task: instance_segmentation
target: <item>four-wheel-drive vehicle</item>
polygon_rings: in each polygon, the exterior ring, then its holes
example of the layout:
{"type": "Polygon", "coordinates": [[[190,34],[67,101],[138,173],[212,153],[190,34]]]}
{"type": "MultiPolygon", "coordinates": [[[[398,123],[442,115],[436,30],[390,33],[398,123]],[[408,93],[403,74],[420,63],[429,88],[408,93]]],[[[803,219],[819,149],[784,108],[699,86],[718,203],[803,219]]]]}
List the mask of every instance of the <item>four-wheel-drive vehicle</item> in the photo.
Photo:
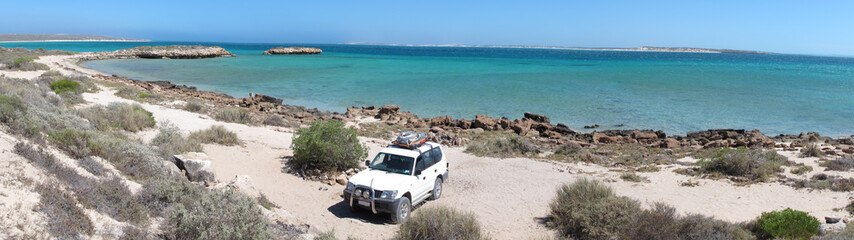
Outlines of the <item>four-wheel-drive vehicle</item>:
{"type": "Polygon", "coordinates": [[[403,221],[408,217],[413,205],[416,205],[428,199],[438,199],[442,193],[442,183],[448,179],[448,163],[442,148],[438,143],[426,142],[415,148],[407,148],[396,146],[391,146],[381,150],[373,160],[365,162],[369,168],[355,175],[350,178],[344,191],[344,200],[353,210],[368,209],[375,213],[390,213],[392,222],[399,223],[403,221]]]}

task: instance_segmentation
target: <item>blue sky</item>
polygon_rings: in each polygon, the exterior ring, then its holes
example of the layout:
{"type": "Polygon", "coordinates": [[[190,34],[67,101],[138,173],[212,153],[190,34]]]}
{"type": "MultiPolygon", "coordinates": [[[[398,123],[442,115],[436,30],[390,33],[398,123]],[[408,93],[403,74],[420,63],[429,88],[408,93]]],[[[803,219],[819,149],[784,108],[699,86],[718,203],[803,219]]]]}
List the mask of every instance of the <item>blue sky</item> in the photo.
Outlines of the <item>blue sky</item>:
{"type": "Polygon", "coordinates": [[[854,1],[583,1],[403,1],[233,1],[88,1],[4,1],[0,10],[0,33],[49,34],[53,33],[90,34],[157,40],[247,42],[320,43],[346,43],[353,42],[419,44],[471,44],[600,47],[673,46],[758,50],[787,53],[854,56],[854,1]]]}

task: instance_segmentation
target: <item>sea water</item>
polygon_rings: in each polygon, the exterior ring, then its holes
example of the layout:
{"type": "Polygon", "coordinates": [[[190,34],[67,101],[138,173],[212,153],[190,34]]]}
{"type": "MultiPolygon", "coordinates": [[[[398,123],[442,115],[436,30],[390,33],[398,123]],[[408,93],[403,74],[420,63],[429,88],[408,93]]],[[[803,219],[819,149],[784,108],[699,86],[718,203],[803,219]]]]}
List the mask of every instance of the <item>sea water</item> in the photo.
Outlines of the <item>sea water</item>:
{"type": "Polygon", "coordinates": [[[0,46],[88,51],[114,50],[142,45],[164,45],[181,44],[222,46],[238,57],[185,60],[126,59],[83,62],[83,66],[104,72],[146,81],[165,80],[244,98],[251,92],[283,98],[285,103],[341,112],[351,106],[395,104],[422,117],[449,115],[458,118],[472,119],[477,113],[493,117],[521,118],[525,111],[548,115],[554,123],[564,123],[573,128],[583,130],[583,126],[597,124],[606,129],[655,129],[677,134],[714,128],[760,129],[768,135],[814,131],[831,136],[854,135],[854,58],[775,54],[735,54],[603,51],[484,47],[426,47],[359,45],[204,43],[186,42],[34,42],[30,43],[0,43],[0,46]],[[321,55],[261,55],[264,50],[278,46],[306,46],[324,49],[321,55]]]}

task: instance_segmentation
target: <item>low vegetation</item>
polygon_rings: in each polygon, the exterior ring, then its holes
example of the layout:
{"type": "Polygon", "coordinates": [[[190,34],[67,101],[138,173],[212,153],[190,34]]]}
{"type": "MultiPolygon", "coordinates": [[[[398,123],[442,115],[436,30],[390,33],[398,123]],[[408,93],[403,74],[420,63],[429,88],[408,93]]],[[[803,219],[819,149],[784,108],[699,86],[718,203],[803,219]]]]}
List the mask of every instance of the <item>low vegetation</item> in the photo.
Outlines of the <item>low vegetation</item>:
{"type": "Polygon", "coordinates": [[[252,119],[251,116],[247,110],[239,108],[224,108],[214,113],[213,118],[220,121],[247,124],[252,123],[252,119]]]}
{"type": "Polygon", "coordinates": [[[646,180],[646,179],[638,175],[634,172],[633,171],[629,171],[622,174],[621,174],[620,178],[625,181],[634,182],[641,182],[646,180]]]}
{"type": "Polygon", "coordinates": [[[164,100],[165,98],[163,95],[150,92],[150,91],[131,86],[124,86],[119,88],[115,94],[117,96],[128,99],[143,102],[156,103],[164,100]]]}
{"type": "Polygon", "coordinates": [[[370,122],[368,123],[359,123],[357,131],[358,135],[371,138],[383,139],[388,140],[392,140],[400,133],[405,131],[422,132],[426,132],[429,130],[425,128],[409,128],[404,126],[400,124],[390,124],[382,122],[370,122]]]}
{"type": "Polygon", "coordinates": [[[449,207],[438,206],[436,207],[427,207],[421,208],[399,226],[399,232],[395,239],[402,240],[414,240],[467,239],[474,240],[483,239],[487,239],[474,215],[470,213],[461,212],[449,207]]]}
{"type": "Polygon", "coordinates": [[[829,160],[825,162],[826,170],[835,171],[848,171],[853,168],[854,168],[854,158],[843,157],[832,160],[829,160]]]}
{"type": "Polygon", "coordinates": [[[200,152],[204,150],[199,141],[193,141],[182,136],[180,130],[176,127],[167,123],[161,126],[157,135],[151,140],[150,144],[157,147],[163,158],[168,159],[175,155],[190,152],[200,152]]]}
{"type": "Polygon", "coordinates": [[[193,112],[197,112],[195,113],[202,112],[204,109],[204,105],[198,102],[192,101],[191,102],[187,102],[182,108],[183,110],[193,112]]]}
{"type": "Polygon", "coordinates": [[[812,176],[811,178],[798,180],[793,183],[794,188],[805,188],[822,190],[824,189],[828,189],[832,191],[845,192],[854,191],[854,178],[846,178],[838,176],[831,176],[823,173],[819,173],[812,176]]]}
{"type": "Polygon", "coordinates": [[[72,52],[53,50],[47,50],[41,49],[35,50],[31,50],[23,48],[10,48],[0,47],[0,69],[16,70],[23,71],[49,70],[49,67],[45,64],[34,62],[40,56],[47,55],[72,54],[72,52]]]}
{"type": "Polygon", "coordinates": [[[152,113],[146,110],[141,106],[137,104],[120,103],[114,102],[105,107],[99,105],[80,110],[80,116],[89,120],[98,130],[107,131],[111,129],[121,129],[132,132],[137,132],[145,129],[154,127],[156,123],[152,113]]]}
{"type": "Polygon", "coordinates": [[[289,121],[277,115],[269,115],[263,122],[262,120],[262,124],[266,125],[282,127],[296,127],[300,125],[298,124],[292,123],[289,121]]]}
{"type": "Polygon", "coordinates": [[[67,79],[63,79],[51,83],[49,86],[51,90],[58,94],[65,92],[75,92],[75,93],[79,91],[80,84],[74,81],[67,79]]]}
{"type": "Polygon", "coordinates": [[[664,204],[657,203],[650,209],[642,209],[637,201],[629,198],[616,195],[611,188],[598,181],[585,179],[580,179],[573,183],[564,185],[559,188],[556,197],[550,205],[549,226],[557,230],[562,238],[587,239],[753,239],[750,233],[744,228],[738,225],[695,214],[684,216],[678,216],[673,208],[664,204]]]}
{"type": "MultiPolygon", "coordinates": [[[[26,138],[34,145],[52,144],[72,158],[70,161],[62,161],[37,147],[22,143],[15,146],[15,153],[27,159],[56,181],[37,186],[37,192],[42,196],[38,209],[47,216],[47,230],[56,238],[86,239],[92,237],[94,227],[86,212],[91,210],[132,226],[124,229],[122,238],[133,239],[150,239],[153,231],[158,233],[157,238],[176,239],[268,239],[270,228],[255,200],[233,191],[210,190],[190,182],[184,177],[166,167],[168,163],[160,147],[156,148],[128,138],[124,133],[112,130],[120,127],[103,124],[109,128],[99,127],[95,116],[108,113],[100,111],[77,110],[63,100],[44,82],[59,77],[51,73],[34,81],[10,79],[0,76],[0,124],[6,132],[26,138]],[[119,178],[108,174],[102,163],[109,164],[122,174],[119,178]],[[135,195],[128,188],[129,180],[143,185],[135,195]],[[150,224],[151,219],[166,219],[166,223],[150,224]],[[80,117],[91,113],[92,120],[80,117]],[[74,163],[83,169],[73,168],[74,163]],[[161,229],[149,229],[159,225],[161,229]]],[[[181,141],[163,132],[155,145],[164,146],[181,141]]],[[[153,124],[121,124],[121,129],[130,131],[138,128],[130,126],[153,126],[153,124]]],[[[129,104],[131,114],[138,111],[129,104]]]]}
{"type": "Polygon", "coordinates": [[[819,144],[814,143],[810,143],[801,149],[800,157],[821,157],[824,155],[819,144]]]}
{"type": "Polygon", "coordinates": [[[189,141],[210,144],[214,143],[227,146],[239,145],[243,142],[238,138],[237,134],[227,129],[223,126],[219,125],[215,125],[207,129],[194,132],[190,133],[188,137],[189,141]]]}
{"type": "Polygon", "coordinates": [[[741,147],[736,149],[730,148],[724,148],[719,150],[709,159],[701,159],[698,163],[700,172],[715,175],[730,176],[732,180],[741,182],[760,181],[768,181],[778,173],[782,171],[781,166],[788,164],[787,158],[772,151],[765,151],[757,149],[749,149],[741,147]]]}
{"type": "Polygon", "coordinates": [[[519,156],[524,156],[540,152],[539,151],[539,147],[531,142],[527,139],[516,134],[508,133],[497,131],[490,131],[483,134],[477,135],[467,145],[465,152],[480,156],[496,157],[503,158],[519,156]]]}
{"type": "Polygon", "coordinates": [[[805,165],[802,165],[792,168],[790,172],[793,174],[800,175],[802,175],[813,171],[813,168],[810,166],[805,165]]]}
{"type": "Polygon", "coordinates": [[[229,189],[224,191],[216,190],[203,194],[201,198],[188,205],[179,205],[168,212],[167,222],[164,226],[164,234],[176,239],[271,239],[269,224],[254,200],[229,189]]]}
{"type": "Polygon", "coordinates": [[[292,147],[294,154],[294,158],[289,161],[294,169],[303,170],[319,170],[322,172],[330,172],[343,171],[347,169],[358,167],[360,162],[367,157],[367,147],[358,140],[356,130],[349,128],[345,128],[344,123],[338,120],[329,120],[327,121],[317,120],[312,122],[309,128],[301,128],[297,130],[292,143],[292,147]]]}
{"type": "Polygon", "coordinates": [[[814,239],[819,240],[847,240],[854,239],[854,224],[847,224],[845,228],[841,231],[836,232],[832,232],[822,236],[815,237],[814,239]]]}
{"type": "Polygon", "coordinates": [[[808,239],[817,234],[820,223],[816,218],[811,216],[804,212],[793,210],[789,208],[779,211],[765,212],[755,221],[754,232],[760,239],[808,239]]]}

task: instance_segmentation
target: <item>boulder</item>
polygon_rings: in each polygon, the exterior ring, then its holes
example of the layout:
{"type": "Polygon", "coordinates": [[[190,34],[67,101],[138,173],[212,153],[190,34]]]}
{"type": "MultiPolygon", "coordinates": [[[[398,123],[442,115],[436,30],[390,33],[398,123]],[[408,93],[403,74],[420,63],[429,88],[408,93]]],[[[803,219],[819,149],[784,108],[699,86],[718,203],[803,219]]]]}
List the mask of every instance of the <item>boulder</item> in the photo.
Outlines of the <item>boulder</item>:
{"type": "Polygon", "coordinates": [[[227,186],[231,187],[253,198],[257,198],[261,197],[261,191],[254,187],[254,183],[251,178],[247,175],[238,175],[228,183],[227,186]]]}
{"type": "Polygon", "coordinates": [[[159,58],[176,59],[212,58],[216,57],[233,56],[233,54],[220,47],[214,46],[197,46],[175,45],[170,46],[141,46],[133,48],[118,50],[111,53],[117,57],[159,58]]]}
{"type": "Polygon", "coordinates": [[[840,217],[832,216],[827,216],[826,218],[825,216],[826,223],[832,224],[830,223],[836,223],[840,221],[841,221],[841,219],[840,217]]]}
{"type": "Polygon", "coordinates": [[[215,181],[215,175],[212,164],[206,154],[197,152],[191,152],[186,154],[176,155],[173,156],[173,161],[178,168],[185,171],[188,179],[194,182],[211,182],[215,181]]]}
{"type": "Polygon", "coordinates": [[[343,173],[338,176],[335,180],[338,184],[345,185],[347,184],[348,178],[346,174],[343,173]]]}
{"type": "Polygon", "coordinates": [[[452,122],[453,120],[451,116],[438,116],[440,117],[436,117],[429,119],[430,125],[431,126],[448,126],[452,125],[452,122]]]}
{"type": "Polygon", "coordinates": [[[525,114],[524,112],[524,118],[534,120],[535,122],[544,123],[550,123],[550,119],[547,117],[543,115],[526,112],[525,114]]]}
{"type": "Polygon", "coordinates": [[[819,235],[824,235],[829,233],[841,231],[845,229],[846,227],[846,223],[842,222],[838,222],[834,223],[830,223],[822,224],[819,227],[819,235]]]}
{"type": "Polygon", "coordinates": [[[266,50],[263,54],[266,55],[299,55],[314,54],[318,54],[322,53],[322,50],[317,48],[303,47],[277,47],[266,50]]]}
{"type": "Polygon", "coordinates": [[[475,119],[472,123],[472,127],[475,128],[481,128],[484,130],[495,130],[497,125],[497,121],[494,119],[490,117],[483,115],[476,115],[475,119]]]}

